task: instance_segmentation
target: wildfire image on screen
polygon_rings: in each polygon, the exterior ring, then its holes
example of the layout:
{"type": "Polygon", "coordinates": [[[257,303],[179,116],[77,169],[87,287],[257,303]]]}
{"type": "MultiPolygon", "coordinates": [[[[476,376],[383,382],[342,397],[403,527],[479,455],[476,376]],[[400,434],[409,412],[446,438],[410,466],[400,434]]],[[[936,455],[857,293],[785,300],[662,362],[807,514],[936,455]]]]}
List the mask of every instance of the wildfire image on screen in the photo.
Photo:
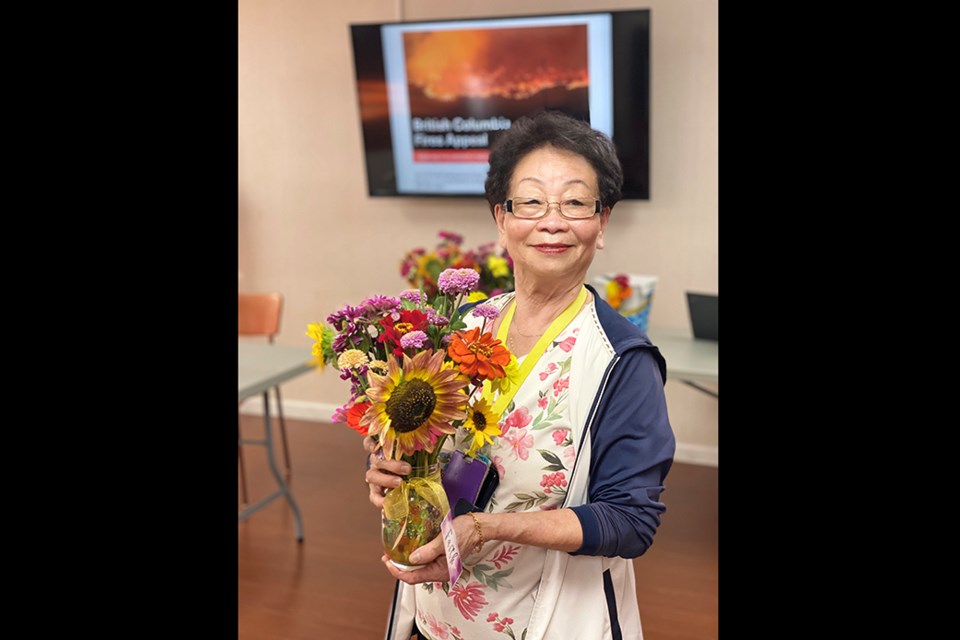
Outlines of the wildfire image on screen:
{"type": "Polygon", "coordinates": [[[543,109],[560,109],[582,119],[589,119],[588,91],[589,85],[586,24],[516,28],[501,28],[408,32],[403,35],[415,162],[486,162],[490,145],[500,131],[506,130],[517,117],[543,109]]]}

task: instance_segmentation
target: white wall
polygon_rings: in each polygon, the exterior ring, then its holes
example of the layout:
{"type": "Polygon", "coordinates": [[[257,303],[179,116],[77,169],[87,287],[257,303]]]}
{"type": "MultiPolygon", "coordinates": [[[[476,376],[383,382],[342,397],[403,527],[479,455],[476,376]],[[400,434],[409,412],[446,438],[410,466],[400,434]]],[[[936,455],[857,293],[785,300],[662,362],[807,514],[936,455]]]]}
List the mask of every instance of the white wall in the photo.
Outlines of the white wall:
{"type": "MultiPolygon", "coordinates": [[[[282,291],[286,299],[279,344],[310,346],[305,325],[324,319],[329,312],[373,293],[399,292],[407,285],[398,272],[401,255],[414,246],[432,247],[441,228],[459,232],[469,247],[496,239],[495,227],[482,198],[441,199],[367,197],[349,30],[349,23],[547,13],[554,11],[651,8],[651,200],[620,202],[613,211],[605,250],[599,252],[589,276],[611,271],[654,274],[660,278],[651,313],[651,327],[688,327],[685,290],[718,292],[718,0],[652,0],[648,2],[511,0],[468,2],[444,0],[318,2],[314,0],[239,0],[238,157],[239,192],[238,285],[239,291],[282,291]]],[[[677,382],[667,381],[666,394],[681,454],[715,461],[718,442],[718,401],[677,382]]],[[[284,385],[284,401],[293,411],[319,403],[338,406],[347,398],[348,386],[332,371],[305,375],[284,385]]]]}

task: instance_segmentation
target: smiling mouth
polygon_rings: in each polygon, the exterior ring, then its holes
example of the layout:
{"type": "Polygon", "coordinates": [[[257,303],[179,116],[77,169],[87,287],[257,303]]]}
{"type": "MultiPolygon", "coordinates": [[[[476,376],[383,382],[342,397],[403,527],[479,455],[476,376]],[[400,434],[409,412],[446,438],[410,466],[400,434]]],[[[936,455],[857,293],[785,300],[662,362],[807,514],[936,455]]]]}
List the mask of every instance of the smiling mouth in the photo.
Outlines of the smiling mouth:
{"type": "Polygon", "coordinates": [[[560,253],[570,248],[570,245],[560,244],[538,244],[533,246],[536,250],[546,253],[560,253]]]}

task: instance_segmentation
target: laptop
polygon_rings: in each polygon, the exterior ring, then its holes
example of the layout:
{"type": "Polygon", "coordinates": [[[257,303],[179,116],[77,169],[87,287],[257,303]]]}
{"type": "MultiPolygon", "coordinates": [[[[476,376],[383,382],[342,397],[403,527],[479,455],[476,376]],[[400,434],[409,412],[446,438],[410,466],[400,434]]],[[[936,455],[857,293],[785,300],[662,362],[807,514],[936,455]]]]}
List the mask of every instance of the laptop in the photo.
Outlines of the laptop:
{"type": "Polygon", "coordinates": [[[697,293],[686,291],[690,319],[694,338],[718,341],[718,295],[697,293]]]}

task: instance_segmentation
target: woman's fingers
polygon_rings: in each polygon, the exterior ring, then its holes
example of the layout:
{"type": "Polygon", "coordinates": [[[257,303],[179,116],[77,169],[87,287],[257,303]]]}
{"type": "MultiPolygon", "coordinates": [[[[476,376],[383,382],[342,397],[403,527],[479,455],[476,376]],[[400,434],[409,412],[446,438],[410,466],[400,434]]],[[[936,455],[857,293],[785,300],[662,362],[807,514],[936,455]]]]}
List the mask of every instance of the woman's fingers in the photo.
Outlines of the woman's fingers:
{"type": "Polygon", "coordinates": [[[389,490],[401,485],[402,477],[411,472],[410,465],[400,460],[389,460],[382,457],[382,452],[378,450],[378,445],[372,437],[368,436],[363,439],[363,448],[369,452],[369,467],[364,476],[369,488],[369,500],[377,509],[382,508],[384,495],[389,490]]]}

